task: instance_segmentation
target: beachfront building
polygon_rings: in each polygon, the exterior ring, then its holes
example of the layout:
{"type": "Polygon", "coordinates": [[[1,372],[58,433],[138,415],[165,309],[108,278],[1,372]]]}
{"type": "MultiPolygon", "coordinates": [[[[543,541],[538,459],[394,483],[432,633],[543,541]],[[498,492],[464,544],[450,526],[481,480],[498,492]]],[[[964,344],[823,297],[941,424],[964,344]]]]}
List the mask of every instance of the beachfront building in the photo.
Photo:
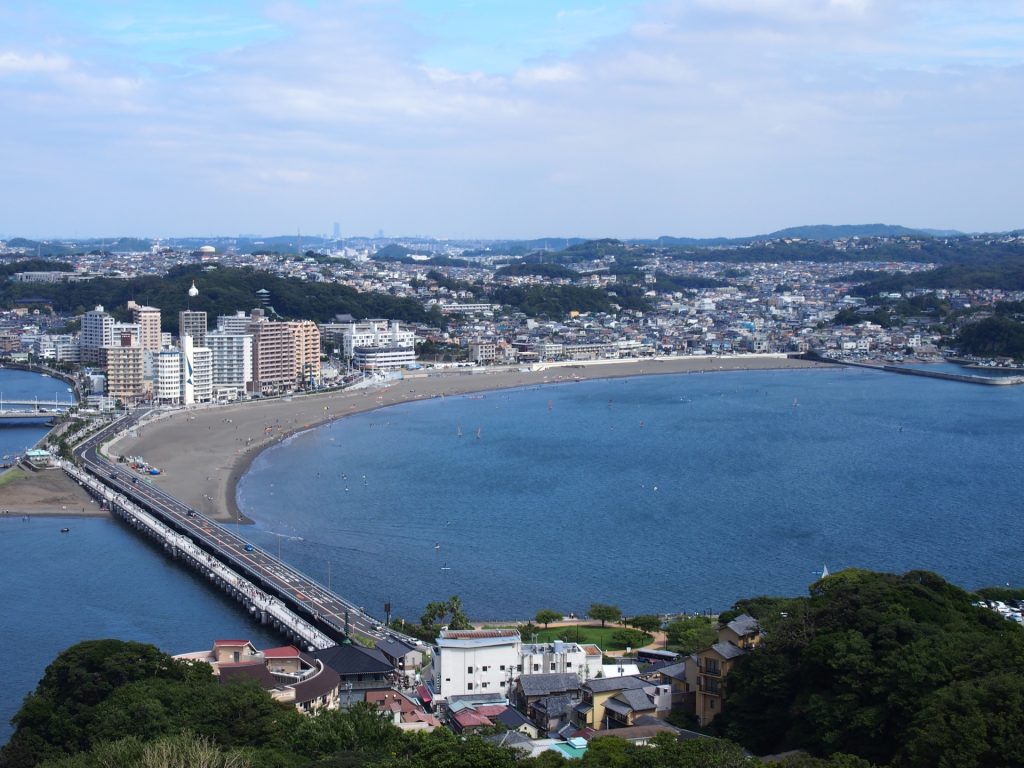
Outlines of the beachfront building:
{"type": "Polygon", "coordinates": [[[415,365],[416,361],[415,349],[411,347],[355,347],[352,359],[352,367],[366,371],[380,371],[397,370],[415,365]]]}
{"type": "Polygon", "coordinates": [[[181,401],[182,405],[211,402],[213,394],[212,354],[209,348],[195,345],[191,336],[187,335],[180,338],[181,364],[181,401]]]}
{"type": "Polygon", "coordinates": [[[102,363],[106,377],[106,387],[108,396],[125,404],[135,403],[144,396],[143,353],[135,338],[129,333],[124,333],[119,338],[119,343],[102,347],[102,363]]]}
{"type": "Polygon", "coordinates": [[[497,358],[497,344],[493,341],[478,341],[469,342],[468,348],[469,352],[469,358],[474,362],[480,364],[493,363],[497,358]]]}
{"type": "Polygon", "coordinates": [[[206,345],[212,352],[212,380],[215,394],[217,401],[235,399],[248,391],[253,379],[253,335],[248,333],[233,333],[222,330],[217,330],[206,333],[206,345]]]}
{"type": "MultiPolygon", "coordinates": [[[[320,334],[315,324],[310,321],[270,321],[262,309],[253,309],[248,329],[253,339],[253,379],[251,387],[253,392],[268,395],[291,391],[298,386],[317,386],[321,380],[320,349],[320,334]]],[[[235,327],[239,317],[230,319],[226,327],[235,327]]]]}
{"type": "Polygon", "coordinates": [[[206,346],[207,322],[207,313],[204,311],[184,310],[179,312],[179,338],[188,335],[192,337],[195,344],[199,346],[206,346]]]}
{"type": "Polygon", "coordinates": [[[106,313],[102,305],[97,305],[94,309],[82,315],[79,340],[80,344],[80,359],[85,364],[102,364],[103,348],[114,345],[114,317],[106,313]]]}
{"type": "Polygon", "coordinates": [[[340,341],[343,358],[350,359],[355,357],[357,348],[405,349],[412,350],[414,355],[416,337],[413,331],[402,328],[399,321],[390,321],[382,319],[373,319],[360,322],[325,324],[321,327],[323,332],[332,339],[340,341]]]}
{"type": "Polygon", "coordinates": [[[268,320],[263,316],[261,311],[257,310],[253,312],[253,320],[250,326],[253,337],[253,377],[252,388],[254,392],[264,395],[271,395],[293,390],[295,386],[295,370],[294,337],[291,329],[287,324],[268,320]]]}
{"type": "Polygon", "coordinates": [[[164,348],[156,356],[156,376],[154,386],[154,398],[157,403],[171,405],[180,405],[182,397],[181,374],[181,353],[179,349],[173,348],[164,348]]]}
{"type": "Polygon", "coordinates": [[[196,346],[193,350],[193,390],[195,403],[207,403],[213,401],[212,352],[208,347],[196,346]]]}
{"type": "Polygon", "coordinates": [[[161,348],[161,312],[158,308],[137,304],[134,300],[130,300],[127,305],[132,314],[132,322],[139,327],[139,339],[140,345],[144,352],[159,352],[161,348]]]}
{"type": "Polygon", "coordinates": [[[454,696],[461,696],[493,693],[508,697],[512,694],[512,685],[522,671],[522,642],[518,630],[497,629],[493,630],[442,630],[437,640],[433,658],[434,678],[434,692],[437,698],[450,699],[454,696]]]}
{"type": "Polygon", "coordinates": [[[303,387],[311,388],[318,387],[322,380],[321,357],[321,340],[319,328],[311,321],[303,320],[288,322],[292,329],[294,341],[295,369],[296,378],[303,387]]]}

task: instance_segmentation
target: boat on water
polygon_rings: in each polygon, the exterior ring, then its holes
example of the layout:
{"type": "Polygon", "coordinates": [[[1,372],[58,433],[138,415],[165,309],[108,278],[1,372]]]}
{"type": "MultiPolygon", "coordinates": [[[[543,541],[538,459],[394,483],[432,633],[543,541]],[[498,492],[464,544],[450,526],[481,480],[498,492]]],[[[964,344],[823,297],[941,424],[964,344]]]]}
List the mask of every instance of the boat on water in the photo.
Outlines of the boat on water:
{"type": "Polygon", "coordinates": [[[60,531],[62,533],[69,533],[70,529],[71,528],[66,527],[62,527],[60,531]]]}

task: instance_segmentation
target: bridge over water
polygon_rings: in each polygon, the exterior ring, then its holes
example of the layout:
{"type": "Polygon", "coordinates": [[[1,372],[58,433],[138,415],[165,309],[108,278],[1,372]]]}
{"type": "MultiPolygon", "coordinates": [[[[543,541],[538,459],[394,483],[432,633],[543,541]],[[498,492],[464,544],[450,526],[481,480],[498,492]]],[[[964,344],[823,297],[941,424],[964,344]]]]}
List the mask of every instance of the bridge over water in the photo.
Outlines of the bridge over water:
{"type": "MultiPolygon", "coordinates": [[[[188,564],[214,562],[244,581],[245,590],[253,590],[285,607],[310,628],[299,632],[295,623],[288,624],[288,631],[298,635],[309,645],[323,647],[320,635],[330,638],[331,643],[341,641],[347,631],[374,640],[389,635],[413,644],[420,644],[416,639],[383,627],[382,622],[366,613],[361,608],[269,553],[252,545],[230,528],[212,520],[156,486],[140,481],[120,466],[107,460],[100,451],[100,446],[117,435],[133,428],[144,413],[137,412],[100,431],[75,448],[78,468],[90,474],[90,489],[100,488],[112,498],[115,511],[136,509],[146,514],[162,527],[160,535],[165,543],[179,552],[187,543],[193,553],[188,564]]],[[[154,531],[153,525],[145,524],[147,531],[154,531]]],[[[247,596],[249,607],[257,605],[247,596]]],[[[133,520],[141,517],[132,510],[133,520]]]]}

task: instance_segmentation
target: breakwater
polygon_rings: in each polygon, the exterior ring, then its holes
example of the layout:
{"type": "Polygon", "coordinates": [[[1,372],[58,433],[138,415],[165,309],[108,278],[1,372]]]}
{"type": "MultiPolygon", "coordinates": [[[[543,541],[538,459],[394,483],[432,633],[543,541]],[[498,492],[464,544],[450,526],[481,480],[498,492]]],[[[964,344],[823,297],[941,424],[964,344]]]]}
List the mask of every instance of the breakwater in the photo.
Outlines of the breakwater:
{"type": "Polygon", "coordinates": [[[812,353],[807,353],[798,357],[802,359],[870,370],[916,376],[990,386],[1010,386],[1024,384],[1024,376],[989,376],[965,374],[960,374],[903,366],[836,359],[822,357],[812,353]]]}

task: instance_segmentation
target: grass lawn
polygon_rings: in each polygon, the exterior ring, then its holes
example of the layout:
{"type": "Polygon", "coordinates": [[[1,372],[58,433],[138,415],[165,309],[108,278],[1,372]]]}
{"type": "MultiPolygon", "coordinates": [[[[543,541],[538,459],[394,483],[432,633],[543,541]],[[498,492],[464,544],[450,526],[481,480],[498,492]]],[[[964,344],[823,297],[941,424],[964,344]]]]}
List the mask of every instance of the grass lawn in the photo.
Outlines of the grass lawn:
{"type": "MultiPolygon", "coordinates": [[[[541,628],[537,632],[537,642],[550,642],[554,640],[563,640],[575,642],[596,644],[603,650],[625,650],[627,643],[613,641],[613,635],[624,630],[619,626],[610,625],[603,628],[596,626],[577,626],[541,628]]],[[[651,635],[627,628],[628,632],[635,633],[641,641],[632,643],[631,647],[635,649],[649,644],[653,639],[651,635]]],[[[523,642],[532,642],[534,638],[523,636],[523,642]]]]}

